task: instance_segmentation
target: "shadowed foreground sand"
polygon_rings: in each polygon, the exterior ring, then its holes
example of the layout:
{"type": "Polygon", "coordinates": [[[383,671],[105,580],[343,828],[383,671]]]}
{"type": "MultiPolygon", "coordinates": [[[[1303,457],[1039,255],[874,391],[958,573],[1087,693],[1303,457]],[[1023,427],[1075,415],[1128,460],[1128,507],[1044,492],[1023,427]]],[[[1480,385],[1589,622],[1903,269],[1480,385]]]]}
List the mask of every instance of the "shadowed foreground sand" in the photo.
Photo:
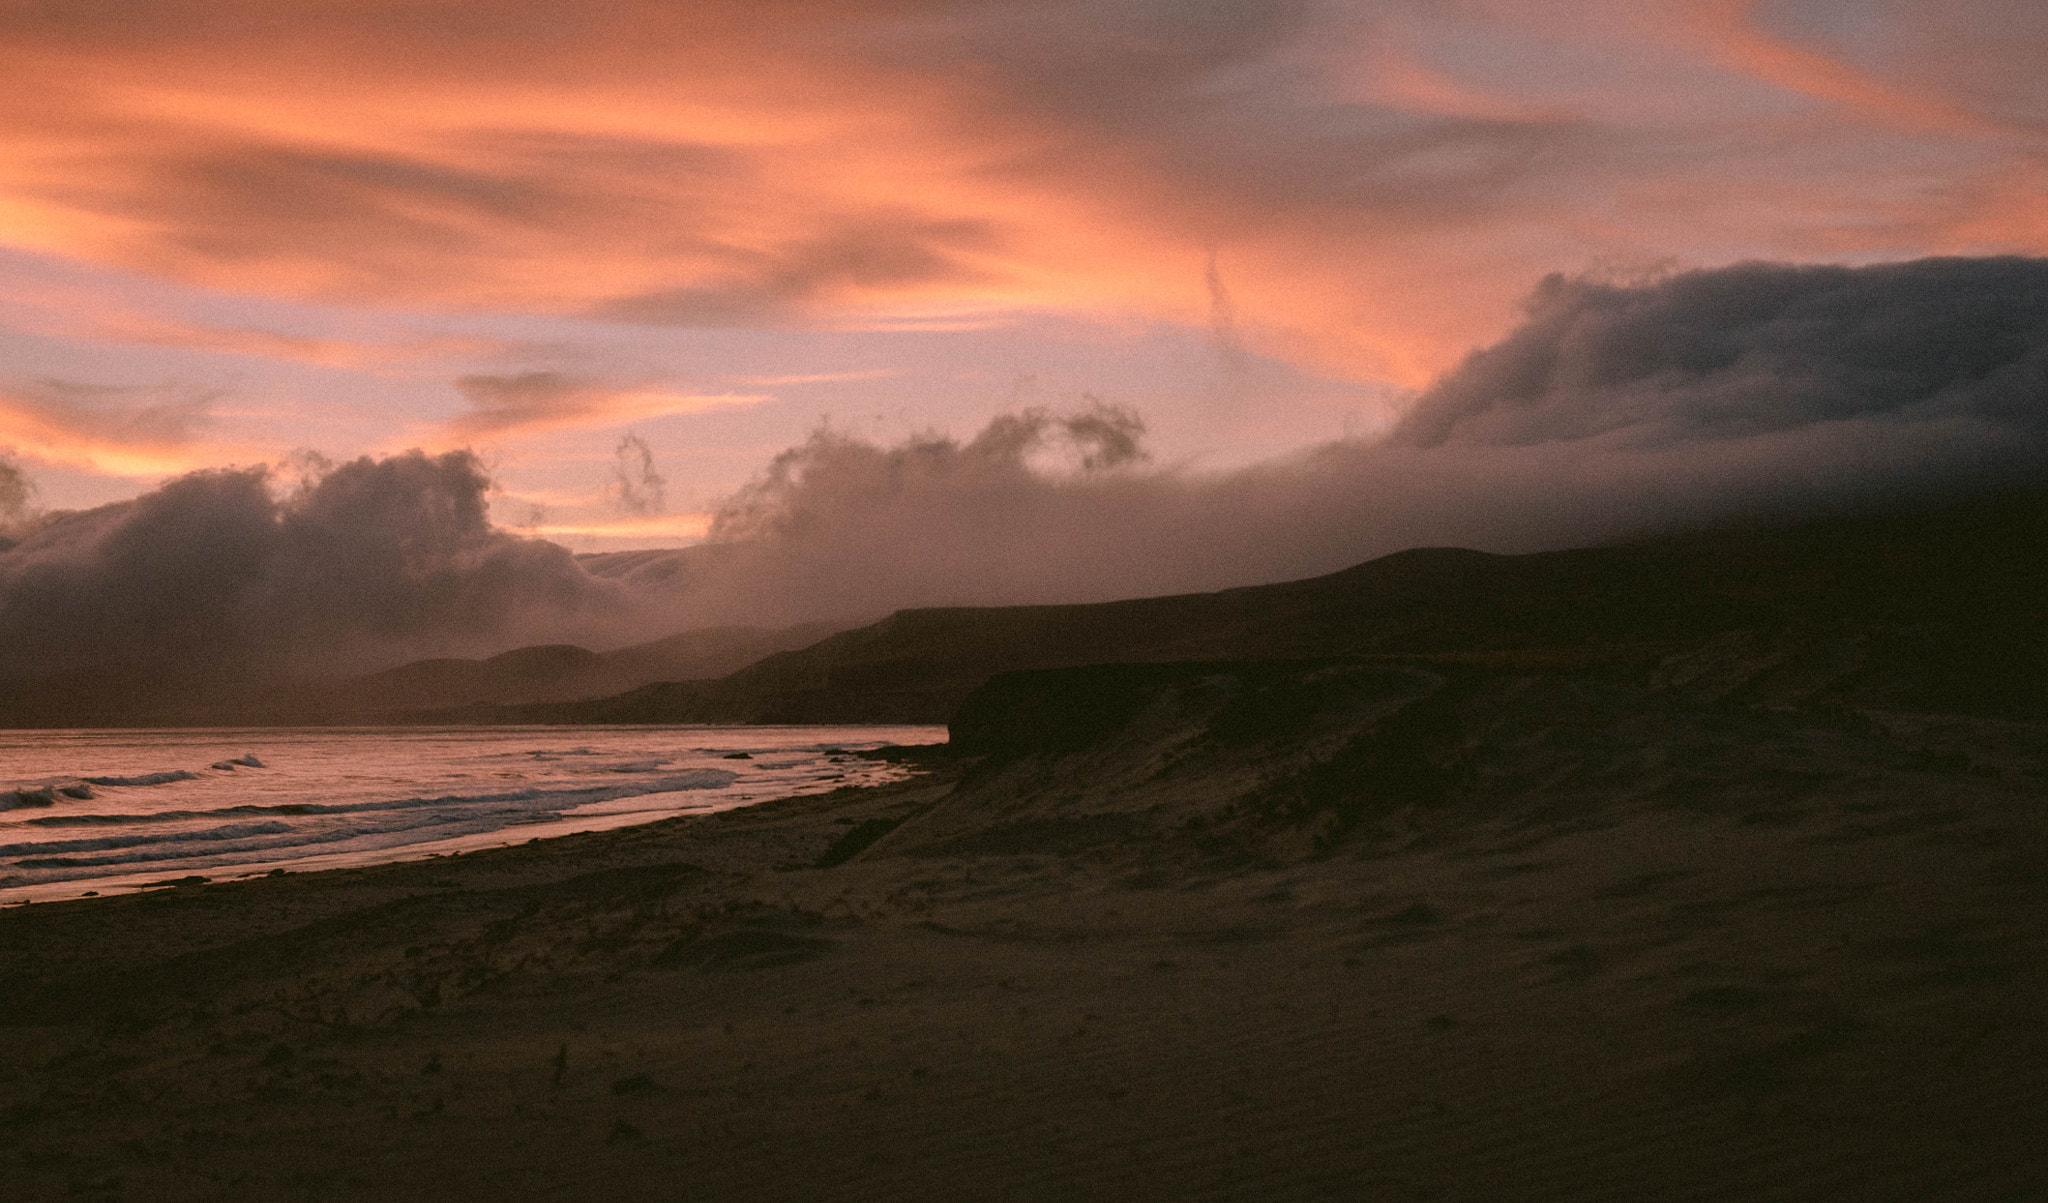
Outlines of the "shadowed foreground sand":
{"type": "Polygon", "coordinates": [[[1139,685],[1127,710],[1034,752],[988,735],[983,760],[940,760],[913,782],[426,863],[169,889],[137,897],[14,908],[0,917],[0,1187],[16,1198],[1388,1199],[2026,1199],[2048,1182],[2047,728],[1983,720],[1733,711],[1591,682],[1378,668],[1269,679],[1219,672],[1139,685]]]}

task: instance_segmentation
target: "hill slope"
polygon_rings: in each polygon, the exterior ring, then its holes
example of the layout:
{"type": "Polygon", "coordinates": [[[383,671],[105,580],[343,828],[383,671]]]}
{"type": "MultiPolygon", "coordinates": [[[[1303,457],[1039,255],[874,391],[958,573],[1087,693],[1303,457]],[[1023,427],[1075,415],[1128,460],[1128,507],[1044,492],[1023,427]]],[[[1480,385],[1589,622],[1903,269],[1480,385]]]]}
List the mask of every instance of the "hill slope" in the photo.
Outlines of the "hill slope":
{"type": "Polygon", "coordinates": [[[605,722],[944,722],[972,690],[998,672],[1100,663],[1363,656],[1545,659],[1603,668],[1664,687],[1737,700],[1884,705],[2037,716],[2048,706],[2048,494],[2025,494],[1944,507],[1689,534],[1624,546],[1511,556],[1448,549],[1414,549],[1311,580],[1193,595],[1080,605],[910,610],[760,662],[716,681],[657,684],[596,702],[508,709],[492,717],[516,721],[605,722]]]}
{"type": "Polygon", "coordinates": [[[599,654],[571,644],[522,647],[485,659],[440,658],[417,661],[356,678],[279,690],[249,706],[223,708],[222,718],[273,723],[334,723],[390,721],[410,714],[462,712],[541,703],[563,703],[608,697],[653,682],[718,678],[777,652],[809,645],[839,629],[834,624],[815,623],[777,629],[729,626],[691,630],[657,640],[599,654]]]}

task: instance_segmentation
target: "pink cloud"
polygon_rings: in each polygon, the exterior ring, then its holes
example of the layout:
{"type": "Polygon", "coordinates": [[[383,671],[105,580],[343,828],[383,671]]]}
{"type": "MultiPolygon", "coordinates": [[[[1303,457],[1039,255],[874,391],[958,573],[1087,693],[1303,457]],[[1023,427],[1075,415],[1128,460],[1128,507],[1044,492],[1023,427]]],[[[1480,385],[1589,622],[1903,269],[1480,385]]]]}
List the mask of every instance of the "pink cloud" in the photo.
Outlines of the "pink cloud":
{"type": "Polygon", "coordinates": [[[505,437],[551,430],[615,426],[643,419],[754,405],[770,399],[766,394],[742,393],[699,394],[654,387],[623,387],[576,380],[554,372],[538,371],[512,375],[469,375],[456,380],[456,387],[469,401],[473,409],[448,423],[445,432],[457,439],[505,437]]]}

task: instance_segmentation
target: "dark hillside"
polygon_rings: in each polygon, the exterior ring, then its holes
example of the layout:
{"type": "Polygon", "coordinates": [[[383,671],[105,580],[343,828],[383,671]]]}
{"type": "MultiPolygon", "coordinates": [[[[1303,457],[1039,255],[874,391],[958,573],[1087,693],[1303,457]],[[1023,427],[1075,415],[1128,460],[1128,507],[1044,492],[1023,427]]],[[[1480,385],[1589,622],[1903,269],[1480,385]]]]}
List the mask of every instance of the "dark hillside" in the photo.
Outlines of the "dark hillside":
{"type": "Polygon", "coordinates": [[[1950,506],[1687,534],[1622,546],[1511,556],[1450,549],[1409,550],[1316,579],[1211,593],[1086,605],[911,610],[763,661],[716,681],[653,685],[598,702],[519,709],[501,716],[525,721],[622,722],[720,721],[777,722],[944,721],[973,689],[1000,671],[1106,663],[1376,656],[1544,659],[1603,666],[1664,686],[1738,700],[1888,705],[2034,717],[2048,706],[2048,495],[2028,493],[1950,506]]]}

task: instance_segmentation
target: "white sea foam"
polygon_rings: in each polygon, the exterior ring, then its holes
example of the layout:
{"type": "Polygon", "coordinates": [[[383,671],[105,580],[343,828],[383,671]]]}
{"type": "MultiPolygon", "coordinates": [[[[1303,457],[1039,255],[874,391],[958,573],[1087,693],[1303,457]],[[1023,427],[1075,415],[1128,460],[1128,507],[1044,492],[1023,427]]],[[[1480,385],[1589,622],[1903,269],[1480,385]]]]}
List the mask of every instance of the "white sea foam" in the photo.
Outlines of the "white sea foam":
{"type": "Polygon", "coordinates": [[[92,785],[126,787],[157,785],[196,779],[198,774],[183,769],[126,776],[85,777],[81,779],[92,785]]]}

